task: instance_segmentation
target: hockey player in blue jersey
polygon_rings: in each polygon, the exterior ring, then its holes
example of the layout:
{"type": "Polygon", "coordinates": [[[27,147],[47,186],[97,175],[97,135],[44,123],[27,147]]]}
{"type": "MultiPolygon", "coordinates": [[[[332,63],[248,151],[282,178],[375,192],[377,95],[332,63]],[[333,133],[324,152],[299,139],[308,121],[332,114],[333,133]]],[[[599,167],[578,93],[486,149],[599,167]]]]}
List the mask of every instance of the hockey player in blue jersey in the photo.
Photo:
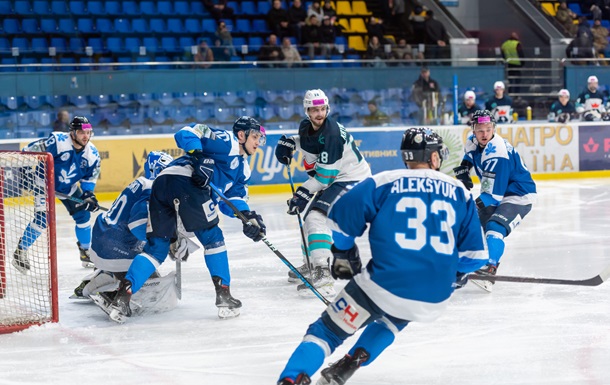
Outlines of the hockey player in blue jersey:
{"type": "MultiPolygon", "coordinates": [[[[78,243],[81,263],[86,267],[92,267],[89,254],[89,250],[91,242],[91,227],[90,223],[91,213],[100,209],[94,193],[94,189],[100,172],[100,159],[99,152],[90,140],[93,135],[93,128],[87,118],[78,116],[72,119],[69,133],[52,132],[48,138],[35,141],[25,147],[23,151],[47,152],[53,155],[55,172],[55,191],[72,197],[82,201],[77,203],[69,199],[59,198],[77,224],[75,230],[78,243]]],[[[46,203],[36,204],[34,220],[28,225],[19,241],[12,263],[21,273],[26,273],[31,269],[27,253],[30,246],[35,242],[47,225],[46,203]]],[[[34,192],[39,187],[33,186],[34,192]]]]}
{"type": "MultiPolygon", "coordinates": [[[[489,110],[480,110],[475,112],[471,122],[473,134],[468,137],[464,150],[465,154],[462,162],[459,167],[454,168],[455,175],[469,189],[474,186],[469,172],[473,167],[481,182],[481,191],[479,196],[476,200],[480,219],[485,232],[489,251],[489,261],[486,267],[476,273],[483,275],[487,274],[495,275],[505,248],[504,238],[508,236],[520,223],[531,210],[532,206],[536,199],[536,186],[528,170],[516,149],[496,132],[494,115],[489,110]]],[[[486,281],[472,281],[487,291],[491,291],[493,283],[486,281]]]]}
{"type": "MultiPolygon", "coordinates": [[[[358,182],[371,175],[370,167],[360,152],[352,137],[342,125],[329,116],[330,110],[329,100],[322,90],[317,89],[307,91],[304,97],[303,105],[306,118],[301,121],[297,135],[288,137],[284,135],[279,139],[275,154],[279,162],[288,166],[292,160],[293,152],[298,149],[302,152],[304,167],[310,178],[299,187],[288,204],[288,214],[293,215],[304,212],[304,230],[307,235],[308,250],[310,254],[311,267],[305,262],[298,270],[305,275],[319,292],[327,296],[334,296],[335,293],[328,263],[331,256],[330,248],[332,243],[331,232],[326,223],[327,213],[331,203],[351,184],[358,182]],[[313,276],[309,275],[310,268],[313,276]],[[305,210],[309,203],[309,209],[305,210]]],[[[304,283],[296,287],[300,294],[307,295],[311,293],[304,283]]],[[[299,282],[298,278],[293,272],[289,272],[289,282],[299,282]]]]}
{"type": "MultiPolygon", "coordinates": [[[[193,232],[204,247],[205,261],[216,290],[216,304],[220,318],[238,317],[242,303],[230,294],[230,276],[227,252],[222,231],[218,225],[219,220],[216,203],[213,199],[208,185],[212,183],[241,211],[248,220],[243,227],[244,234],[256,242],[261,240],[266,234],[266,228],[260,215],[250,209],[247,203],[248,194],[247,185],[251,172],[247,160],[266,139],[264,130],[254,118],[243,116],[235,121],[232,132],[208,127],[204,124],[194,124],[183,128],[174,135],[178,147],[188,154],[175,160],[156,179],[152,187],[149,209],[150,214],[147,241],[142,252],[136,256],[130,266],[125,278],[121,280],[119,291],[111,306],[110,318],[117,322],[123,322],[131,313],[129,302],[132,294],[136,293],[147,279],[165,259],[170,248],[170,243],[176,240],[178,216],[187,232],[193,232]]],[[[235,218],[234,212],[221,201],[218,208],[230,217],[235,218]]]]}
{"type": "MultiPolygon", "coordinates": [[[[160,172],[168,166],[174,159],[166,152],[151,151],[147,156],[144,166],[144,176],[140,176],[127,186],[112,204],[108,211],[97,217],[92,232],[91,259],[97,269],[91,277],[86,277],[83,281],[75,290],[75,296],[79,298],[85,298],[100,292],[109,292],[118,288],[118,280],[127,272],[134,257],[141,251],[146,240],[146,230],[148,222],[148,203],[150,199],[151,188],[154,180],[160,172]],[[107,289],[99,289],[103,287],[107,289]]],[[[109,302],[108,298],[102,298],[109,302]]]]}
{"type": "Polygon", "coordinates": [[[408,169],[382,172],[362,181],[338,199],[330,209],[328,217],[333,229],[332,264],[333,277],[351,280],[316,321],[310,325],[303,340],[293,353],[281,374],[278,385],[310,385],[310,378],[322,365],[324,360],[346,339],[362,329],[362,334],[346,356],[322,371],[318,385],[344,385],[359,367],[369,365],[394,341],[395,335],[413,321],[431,322],[443,313],[454,290],[457,272],[470,273],[485,265],[488,257],[474,200],[463,184],[438,171],[449,153],[440,136],[427,128],[410,128],[405,131],[401,144],[401,156],[408,169]],[[369,241],[372,258],[363,269],[355,238],[363,235],[369,224],[369,241]]]}

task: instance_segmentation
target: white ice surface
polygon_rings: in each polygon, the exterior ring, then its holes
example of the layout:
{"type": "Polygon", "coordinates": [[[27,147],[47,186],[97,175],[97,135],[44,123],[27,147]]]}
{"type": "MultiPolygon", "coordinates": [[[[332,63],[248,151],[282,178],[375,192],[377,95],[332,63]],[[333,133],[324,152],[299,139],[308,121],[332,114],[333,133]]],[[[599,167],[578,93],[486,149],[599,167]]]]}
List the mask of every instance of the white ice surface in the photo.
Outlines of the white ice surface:
{"type": "MultiPolygon", "coordinates": [[[[224,321],[217,319],[213,287],[200,250],[183,265],[183,299],[174,311],[132,318],[124,325],[113,324],[95,305],[67,299],[73,289],[89,271],[80,266],[72,220],[61,206],[58,211],[58,231],[60,322],[32,328],[22,332],[0,336],[0,384],[59,384],[63,385],[132,384],[197,384],[272,385],[310,323],[323,311],[324,305],[316,298],[304,299],[297,296],[295,286],[286,282],[288,268],[262,243],[255,244],[243,236],[239,221],[225,218],[222,225],[226,236],[232,275],[232,293],[244,303],[240,317],[224,321]]],[[[471,385],[532,384],[610,385],[610,283],[592,287],[497,283],[491,295],[471,285],[455,293],[447,312],[433,324],[410,324],[371,366],[360,369],[348,383],[352,385],[365,384],[471,385]]],[[[499,273],[513,275],[577,279],[593,277],[610,264],[610,179],[539,182],[539,202],[517,230],[508,237],[506,251],[499,273]]],[[[300,265],[300,237],[297,219],[284,213],[287,195],[253,196],[250,206],[262,214],[268,227],[268,239],[296,265],[300,265]]],[[[355,336],[342,345],[325,363],[333,362],[342,356],[355,341],[355,336]]],[[[362,253],[370,255],[365,238],[359,242],[362,253]]],[[[169,260],[160,269],[166,273],[174,267],[169,260]]]]}

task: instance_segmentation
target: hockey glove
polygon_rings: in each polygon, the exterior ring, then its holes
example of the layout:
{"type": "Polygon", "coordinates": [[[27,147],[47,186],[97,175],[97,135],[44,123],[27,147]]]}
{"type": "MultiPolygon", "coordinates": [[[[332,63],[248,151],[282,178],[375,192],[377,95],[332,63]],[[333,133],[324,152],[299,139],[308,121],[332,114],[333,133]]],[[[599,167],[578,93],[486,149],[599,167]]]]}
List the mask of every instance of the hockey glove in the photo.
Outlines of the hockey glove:
{"type": "Polygon", "coordinates": [[[279,162],[285,165],[289,165],[292,159],[293,153],[296,148],[296,142],[291,138],[286,137],[286,135],[282,135],[280,139],[278,140],[278,144],[275,150],[275,156],[279,162]]]}
{"type": "Polygon", "coordinates": [[[354,245],[350,250],[340,250],[336,248],[334,244],[331,247],[331,251],[333,255],[331,274],[334,279],[341,279],[348,280],[360,272],[362,266],[357,245],[354,245]]]}
{"type": "Polygon", "coordinates": [[[84,202],[76,204],[77,210],[86,210],[92,212],[98,211],[100,207],[94,193],[91,191],[84,191],[80,198],[84,202]]]}
{"type": "Polygon", "coordinates": [[[198,150],[195,150],[189,153],[192,167],[193,167],[192,180],[195,185],[201,188],[207,187],[212,178],[214,171],[214,159],[206,158],[202,151],[198,150]]]}
{"type": "Polygon", "coordinates": [[[263,221],[262,217],[254,211],[249,211],[245,210],[240,212],[245,216],[248,221],[243,224],[243,232],[246,236],[250,238],[255,242],[260,241],[266,234],[266,226],[263,221]]]}
{"type": "Polygon", "coordinates": [[[453,170],[457,179],[461,181],[465,186],[468,190],[470,190],[474,187],[473,182],[469,174],[470,170],[470,168],[466,165],[460,165],[462,166],[455,167],[453,170]]]}
{"type": "Polygon", "coordinates": [[[296,215],[304,211],[308,203],[309,203],[313,196],[307,189],[303,187],[299,187],[296,191],[292,199],[288,200],[288,214],[292,215],[296,215]]]}

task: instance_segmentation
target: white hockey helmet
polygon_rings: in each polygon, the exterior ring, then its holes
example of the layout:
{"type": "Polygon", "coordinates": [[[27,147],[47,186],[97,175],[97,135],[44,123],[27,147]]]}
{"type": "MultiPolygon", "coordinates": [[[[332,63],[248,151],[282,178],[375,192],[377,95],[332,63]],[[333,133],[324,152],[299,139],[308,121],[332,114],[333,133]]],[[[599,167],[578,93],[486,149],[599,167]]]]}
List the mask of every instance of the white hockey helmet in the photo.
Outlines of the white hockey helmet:
{"type": "Polygon", "coordinates": [[[464,94],[464,100],[470,100],[468,99],[476,100],[476,94],[472,91],[466,91],[464,94]]]}
{"type": "Polygon", "coordinates": [[[314,89],[312,90],[308,90],[305,94],[303,101],[303,105],[306,116],[309,107],[327,106],[327,115],[330,111],[330,107],[328,98],[322,90],[318,89],[314,89]]]}
{"type": "Polygon", "coordinates": [[[561,89],[558,93],[558,97],[565,96],[569,98],[570,96],[570,92],[566,89],[561,89]]]}
{"type": "Polygon", "coordinates": [[[499,89],[505,90],[505,86],[504,82],[500,81],[496,81],[494,84],[494,90],[499,89]]]}
{"type": "Polygon", "coordinates": [[[598,83],[598,78],[596,76],[592,75],[593,76],[589,76],[587,80],[587,83],[598,83]]]}

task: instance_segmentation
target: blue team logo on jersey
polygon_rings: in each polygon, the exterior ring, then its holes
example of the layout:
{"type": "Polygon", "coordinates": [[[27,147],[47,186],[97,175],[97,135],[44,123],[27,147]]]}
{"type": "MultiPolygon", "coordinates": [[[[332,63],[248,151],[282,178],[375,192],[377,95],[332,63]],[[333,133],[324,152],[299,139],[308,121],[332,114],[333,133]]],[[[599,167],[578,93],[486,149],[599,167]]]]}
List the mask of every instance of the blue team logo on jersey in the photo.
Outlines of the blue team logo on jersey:
{"type": "Polygon", "coordinates": [[[67,140],[68,136],[66,134],[60,133],[62,134],[57,134],[57,140],[61,142],[63,142],[67,140]]]}
{"type": "Polygon", "coordinates": [[[497,147],[490,142],[490,144],[489,142],[485,148],[485,154],[486,156],[490,154],[498,152],[497,151],[497,147]]]}
{"type": "Polygon", "coordinates": [[[98,152],[97,148],[93,147],[92,150],[92,152],[96,157],[99,156],[99,150],[98,152]]]}

